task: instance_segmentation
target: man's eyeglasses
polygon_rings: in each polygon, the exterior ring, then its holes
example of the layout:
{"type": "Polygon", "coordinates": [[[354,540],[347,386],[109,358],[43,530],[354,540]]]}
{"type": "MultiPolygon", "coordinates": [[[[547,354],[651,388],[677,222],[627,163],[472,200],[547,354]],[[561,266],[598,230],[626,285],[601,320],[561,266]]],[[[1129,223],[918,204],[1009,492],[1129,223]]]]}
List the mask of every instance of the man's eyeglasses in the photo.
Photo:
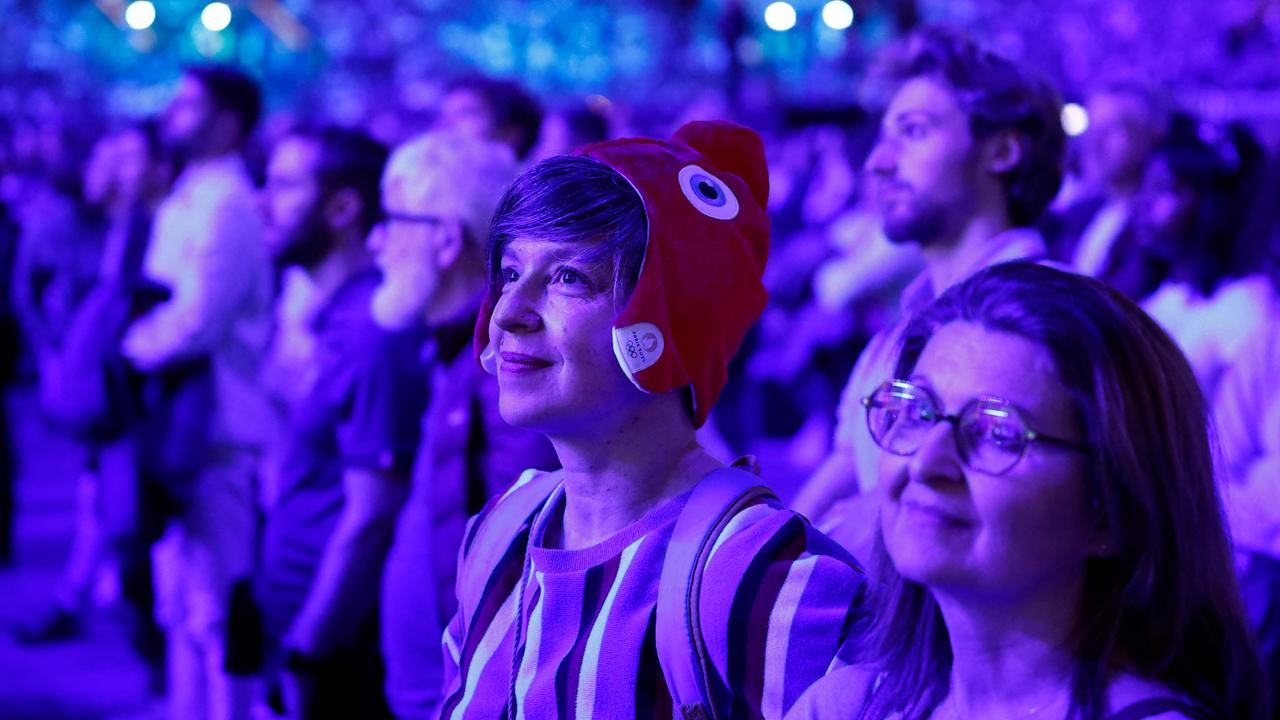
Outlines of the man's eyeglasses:
{"type": "Polygon", "coordinates": [[[951,423],[956,445],[962,462],[972,470],[992,475],[1001,475],[1011,470],[1025,455],[1032,442],[1040,442],[1076,451],[1088,452],[1089,446],[1031,430],[1009,401],[994,396],[981,396],[970,401],[955,414],[945,413],[939,400],[929,389],[904,380],[889,380],[861,401],[866,409],[868,428],[873,439],[880,448],[894,455],[911,456],[918,451],[930,430],[940,421],[951,423]]]}

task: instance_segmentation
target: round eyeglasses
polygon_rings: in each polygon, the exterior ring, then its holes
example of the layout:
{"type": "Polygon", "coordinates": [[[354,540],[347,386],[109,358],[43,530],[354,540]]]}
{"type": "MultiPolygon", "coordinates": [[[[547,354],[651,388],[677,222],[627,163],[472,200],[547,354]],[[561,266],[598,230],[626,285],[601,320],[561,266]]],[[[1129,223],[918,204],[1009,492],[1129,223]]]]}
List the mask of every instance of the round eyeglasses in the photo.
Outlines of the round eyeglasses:
{"type": "Polygon", "coordinates": [[[986,395],[973,399],[955,414],[943,413],[941,402],[929,389],[903,380],[889,380],[861,401],[866,409],[868,428],[873,439],[880,448],[894,455],[909,456],[918,451],[930,430],[940,421],[950,422],[960,459],[969,469],[992,475],[1006,474],[1023,458],[1032,442],[1040,442],[1076,451],[1088,452],[1089,446],[1030,430],[1010,401],[986,395]]]}

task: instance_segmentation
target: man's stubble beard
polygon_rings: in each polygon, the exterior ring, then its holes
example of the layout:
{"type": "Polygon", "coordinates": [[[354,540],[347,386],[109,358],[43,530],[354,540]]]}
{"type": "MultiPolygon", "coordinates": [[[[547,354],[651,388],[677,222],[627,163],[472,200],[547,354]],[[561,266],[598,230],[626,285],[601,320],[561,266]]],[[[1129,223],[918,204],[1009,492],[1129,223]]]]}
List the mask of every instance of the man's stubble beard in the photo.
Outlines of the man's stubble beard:
{"type": "Polygon", "coordinates": [[[307,213],[304,220],[287,232],[280,243],[273,248],[276,264],[280,267],[298,266],[304,269],[309,269],[320,263],[333,248],[333,239],[329,229],[317,206],[307,213]]]}
{"type": "Polygon", "coordinates": [[[883,231],[891,243],[898,245],[911,243],[923,247],[927,247],[938,244],[944,238],[948,224],[945,210],[939,205],[913,199],[906,214],[886,214],[883,220],[883,231]]]}

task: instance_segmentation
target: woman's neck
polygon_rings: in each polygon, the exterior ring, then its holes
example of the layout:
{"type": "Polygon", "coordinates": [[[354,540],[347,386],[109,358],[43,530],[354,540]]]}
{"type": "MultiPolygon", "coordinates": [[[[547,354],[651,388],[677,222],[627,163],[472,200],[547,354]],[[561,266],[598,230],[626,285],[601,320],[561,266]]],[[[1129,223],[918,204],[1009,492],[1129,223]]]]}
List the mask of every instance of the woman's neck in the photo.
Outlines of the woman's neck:
{"type": "Polygon", "coordinates": [[[1014,603],[986,603],[935,592],[948,629],[953,655],[950,694],[935,718],[990,718],[994,720],[1063,719],[1069,706],[1073,667],[1072,639],[1084,581],[1082,577],[1036,590],[1033,596],[1014,603]]]}
{"type": "Polygon", "coordinates": [[[564,549],[576,549],[597,544],[666,502],[690,489],[705,475],[724,464],[706,453],[697,442],[693,427],[678,404],[674,405],[680,414],[673,418],[666,402],[646,403],[615,423],[600,423],[592,434],[551,438],[564,470],[566,496],[563,523],[554,545],[564,549]]]}

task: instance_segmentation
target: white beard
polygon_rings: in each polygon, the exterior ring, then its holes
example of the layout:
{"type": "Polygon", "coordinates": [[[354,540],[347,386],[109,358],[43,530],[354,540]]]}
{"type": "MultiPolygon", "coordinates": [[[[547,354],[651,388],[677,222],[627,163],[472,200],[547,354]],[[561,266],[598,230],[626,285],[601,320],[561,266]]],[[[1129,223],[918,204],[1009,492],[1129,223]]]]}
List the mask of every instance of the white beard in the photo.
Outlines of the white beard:
{"type": "Polygon", "coordinates": [[[373,294],[370,305],[372,317],[378,326],[389,331],[404,330],[419,323],[425,311],[426,301],[431,289],[426,282],[416,282],[410,278],[387,275],[373,294]]]}

